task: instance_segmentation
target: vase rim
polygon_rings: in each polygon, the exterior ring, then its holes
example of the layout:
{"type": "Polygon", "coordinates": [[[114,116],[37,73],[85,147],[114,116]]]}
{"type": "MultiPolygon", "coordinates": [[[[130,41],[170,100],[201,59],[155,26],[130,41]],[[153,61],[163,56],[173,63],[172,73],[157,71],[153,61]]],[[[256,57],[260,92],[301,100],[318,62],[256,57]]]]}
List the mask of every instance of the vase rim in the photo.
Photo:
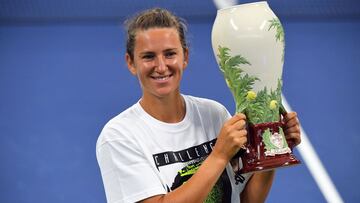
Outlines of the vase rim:
{"type": "Polygon", "coordinates": [[[225,8],[220,9],[216,12],[221,12],[229,9],[238,8],[246,6],[264,5],[268,6],[268,5],[267,1],[257,1],[259,2],[255,2],[240,4],[236,5],[227,7],[225,8]]]}

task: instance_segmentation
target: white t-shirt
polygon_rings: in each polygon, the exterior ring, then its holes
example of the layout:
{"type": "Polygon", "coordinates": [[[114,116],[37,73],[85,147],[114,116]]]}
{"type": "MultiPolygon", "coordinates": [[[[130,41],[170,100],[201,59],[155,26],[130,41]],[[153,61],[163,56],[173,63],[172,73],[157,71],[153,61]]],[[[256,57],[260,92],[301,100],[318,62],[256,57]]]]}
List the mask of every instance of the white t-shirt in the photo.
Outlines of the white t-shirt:
{"type": "MultiPolygon", "coordinates": [[[[211,152],[223,123],[231,116],[223,105],[211,100],[183,95],[186,106],[186,115],[180,123],[165,123],[154,118],[144,111],[139,102],[135,104],[108,122],[102,131],[97,141],[96,150],[97,159],[100,167],[108,203],[131,202],[136,202],[155,195],[164,194],[175,189],[188,180],[196,171],[203,161],[211,152]]],[[[239,195],[243,189],[250,175],[243,175],[243,181],[235,183],[235,174],[229,163],[220,179],[208,197],[209,202],[240,202],[239,195]]]]}

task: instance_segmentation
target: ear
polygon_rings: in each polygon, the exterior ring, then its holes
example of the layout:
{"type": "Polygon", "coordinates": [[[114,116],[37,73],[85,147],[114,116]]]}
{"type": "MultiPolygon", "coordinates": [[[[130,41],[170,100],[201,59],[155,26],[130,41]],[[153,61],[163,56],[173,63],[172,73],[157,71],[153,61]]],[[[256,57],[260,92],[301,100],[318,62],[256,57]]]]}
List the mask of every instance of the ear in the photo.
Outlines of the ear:
{"type": "Polygon", "coordinates": [[[125,56],[125,57],[128,68],[131,73],[136,76],[137,74],[136,67],[135,69],[134,63],[129,54],[127,52],[125,56]]]}
{"type": "Polygon", "coordinates": [[[187,66],[189,61],[189,51],[187,47],[185,50],[184,48],[184,70],[187,66]]]}

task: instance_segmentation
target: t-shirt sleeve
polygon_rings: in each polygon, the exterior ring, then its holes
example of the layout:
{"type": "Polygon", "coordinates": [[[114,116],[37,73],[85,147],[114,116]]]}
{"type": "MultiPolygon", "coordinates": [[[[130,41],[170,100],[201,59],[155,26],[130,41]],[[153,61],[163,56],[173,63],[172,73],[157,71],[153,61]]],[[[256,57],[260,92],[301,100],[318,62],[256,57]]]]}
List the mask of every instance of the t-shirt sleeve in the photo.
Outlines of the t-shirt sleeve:
{"type": "Polygon", "coordinates": [[[135,141],[127,139],[128,137],[121,136],[120,132],[114,130],[104,129],[100,136],[100,137],[118,137],[117,139],[113,139],[102,141],[101,143],[97,143],[96,152],[97,158],[100,168],[105,190],[107,201],[109,203],[136,202],[158,194],[165,194],[166,191],[161,182],[161,180],[157,172],[155,167],[151,165],[142,151],[135,141]],[[114,136],[114,133],[118,133],[120,135],[114,136]]]}
{"type": "Polygon", "coordinates": [[[224,122],[231,118],[232,117],[230,113],[228,111],[224,106],[222,106],[221,111],[222,118],[224,122]]]}
{"type": "Polygon", "coordinates": [[[226,106],[224,106],[221,104],[216,102],[215,105],[216,103],[216,107],[219,117],[220,115],[220,121],[222,124],[226,121],[232,117],[231,115],[225,107],[226,106]]]}

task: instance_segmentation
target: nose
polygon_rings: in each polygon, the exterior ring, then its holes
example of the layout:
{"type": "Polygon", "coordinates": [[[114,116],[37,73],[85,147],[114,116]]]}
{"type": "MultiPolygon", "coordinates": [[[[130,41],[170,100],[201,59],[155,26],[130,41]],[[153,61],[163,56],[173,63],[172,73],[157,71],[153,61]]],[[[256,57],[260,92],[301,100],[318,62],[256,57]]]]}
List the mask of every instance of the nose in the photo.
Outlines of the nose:
{"type": "Polygon", "coordinates": [[[157,58],[157,62],[155,70],[156,71],[159,73],[163,73],[166,72],[167,68],[166,62],[164,57],[160,56],[158,57],[157,58]]]}

